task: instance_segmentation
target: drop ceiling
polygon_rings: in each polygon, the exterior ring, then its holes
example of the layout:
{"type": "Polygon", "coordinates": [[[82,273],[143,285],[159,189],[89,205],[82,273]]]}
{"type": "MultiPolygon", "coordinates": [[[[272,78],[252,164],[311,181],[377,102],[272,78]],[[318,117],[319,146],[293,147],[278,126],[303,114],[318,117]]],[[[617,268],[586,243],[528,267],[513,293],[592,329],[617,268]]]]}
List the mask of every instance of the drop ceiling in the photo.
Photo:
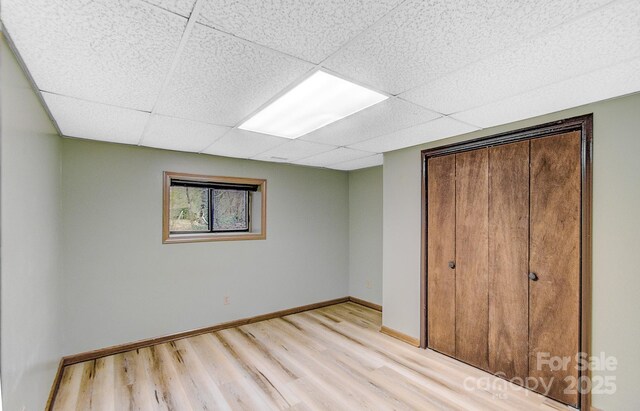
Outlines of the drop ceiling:
{"type": "Polygon", "coordinates": [[[383,164],[382,153],[585,104],[640,91],[640,2],[636,0],[487,0],[480,2],[453,0],[323,0],[304,0],[281,2],[258,0],[2,0],[2,24],[63,136],[265,161],[350,170],[383,164]],[[387,100],[294,140],[241,130],[237,126],[319,69],[390,96],[387,100]]]}

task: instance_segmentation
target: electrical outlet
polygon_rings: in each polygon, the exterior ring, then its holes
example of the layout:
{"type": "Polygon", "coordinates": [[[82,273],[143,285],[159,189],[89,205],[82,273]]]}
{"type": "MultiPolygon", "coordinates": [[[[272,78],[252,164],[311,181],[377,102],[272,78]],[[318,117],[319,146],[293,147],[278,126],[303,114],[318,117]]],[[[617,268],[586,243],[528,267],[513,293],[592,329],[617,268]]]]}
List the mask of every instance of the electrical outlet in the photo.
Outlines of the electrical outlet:
{"type": "Polygon", "coordinates": [[[367,289],[371,289],[372,287],[372,282],[371,280],[367,280],[366,283],[366,287],[367,289]]]}
{"type": "Polygon", "coordinates": [[[231,303],[230,301],[230,297],[228,296],[224,296],[223,300],[223,304],[225,305],[229,305],[231,303]]]}

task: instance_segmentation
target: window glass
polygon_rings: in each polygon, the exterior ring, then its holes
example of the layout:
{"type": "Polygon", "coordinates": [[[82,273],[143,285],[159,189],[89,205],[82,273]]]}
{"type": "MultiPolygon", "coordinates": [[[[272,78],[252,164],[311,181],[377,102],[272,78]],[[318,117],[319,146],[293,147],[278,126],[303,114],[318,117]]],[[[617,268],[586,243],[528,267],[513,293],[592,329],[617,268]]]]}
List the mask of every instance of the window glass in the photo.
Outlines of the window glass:
{"type": "Polygon", "coordinates": [[[170,232],[205,232],[209,231],[209,192],[208,188],[196,187],[170,186],[170,232]]]}
{"type": "Polygon", "coordinates": [[[213,231],[249,231],[248,202],[248,192],[243,190],[235,190],[213,189],[212,197],[213,215],[213,231]]]}

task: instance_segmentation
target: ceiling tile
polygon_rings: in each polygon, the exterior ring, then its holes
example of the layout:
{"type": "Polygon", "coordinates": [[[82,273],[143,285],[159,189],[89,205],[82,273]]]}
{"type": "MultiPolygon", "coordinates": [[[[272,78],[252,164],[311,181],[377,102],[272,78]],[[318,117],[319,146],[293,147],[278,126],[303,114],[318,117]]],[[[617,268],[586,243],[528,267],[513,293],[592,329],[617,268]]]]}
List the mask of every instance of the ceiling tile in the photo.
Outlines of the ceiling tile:
{"type": "Polygon", "coordinates": [[[346,171],[360,169],[377,166],[383,165],[383,154],[375,154],[375,155],[358,159],[340,163],[330,166],[331,169],[344,170],[346,171]]]}
{"type": "Polygon", "coordinates": [[[164,9],[181,15],[188,18],[192,11],[196,0],[142,0],[143,1],[155,5],[164,9]]]}
{"type": "Polygon", "coordinates": [[[323,65],[337,72],[393,94],[397,94],[440,77],[493,53],[499,51],[609,2],[611,0],[571,0],[559,2],[554,0],[529,0],[517,1],[489,0],[478,2],[443,0],[426,1],[420,0],[409,0],[397,8],[382,20],[328,59],[323,65]]]}
{"type": "Polygon", "coordinates": [[[258,155],[252,158],[258,160],[280,162],[291,162],[335,149],[335,146],[315,143],[304,141],[298,139],[296,140],[292,140],[271,150],[269,150],[258,155]]]}
{"type": "Polygon", "coordinates": [[[442,117],[432,121],[362,142],[349,146],[351,148],[370,151],[385,152],[412,146],[444,138],[462,134],[477,130],[479,128],[455,120],[449,117],[442,117]]]}
{"type": "Polygon", "coordinates": [[[464,112],[453,115],[454,117],[479,126],[488,127],[512,122],[619,96],[640,91],[640,59],[599,70],[561,82],[550,85],[516,96],[464,112]]]}
{"type": "Polygon", "coordinates": [[[44,92],[42,94],[48,108],[64,136],[129,144],[137,144],[142,134],[150,114],[145,112],[97,103],[44,92]]]}
{"type": "Polygon", "coordinates": [[[463,111],[575,76],[625,60],[632,56],[640,55],[640,2],[633,1],[615,3],[610,6],[553,30],[542,36],[523,43],[516,48],[499,53],[428,84],[419,87],[402,94],[403,98],[446,114],[463,111]]]}
{"type": "Polygon", "coordinates": [[[295,161],[292,163],[303,165],[322,167],[330,166],[331,165],[361,158],[371,156],[373,153],[341,147],[336,149],[310,157],[295,161]]]}
{"type": "Polygon", "coordinates": [[[345,146],[392,132],[437,118],[439,114],[403,100],[396,98],[391,98],[327,126],[301,137],[304,140],[341,146],[345,146]]]}
{"type": "Polygon", "coordinates": [[[156,111],[161,114],[230,126],[235,125],[304,74],[313,68],[311,64],[252,44],[202,25],[196,24],[186,45],[180,62],[158,104],[156,111]]]}
{"type": "Polygon", "coordinates": [[[319,63],[337,50],[342,45],[387,13],[402,0],[350,1],[326,0],[321,1],[311,0],[289,1],[239,0],[209,0],[204,4],[198,21],[212,27],[314,63],[319,63]]]}
{"type": "Polygon", "coordinates": [[[203,153],[230,157],[245,158],[249,158],[254,157],[261,153],[276,147],[290,141],[289,139],[278,137],[236,129],[232,129],[221,138],[213,143],[210,147],[206,148],[203,153]]]}
{"type": "Polygon", "coordinates": [[[199,152],[209,146],[217,139],[223,136],[231,128],[227,127],[160,115],[153,115],[142,140],[141,145],[152,147],[191,152],[199,152]]]}
{"type": "Polygon", "coordinates": [[[2,5],[2,20],[35,82],[38,88],[42,90],[89,100],[141,110],[150,111],[157,97],[178,45],[187,20],[177,15],[142,2],[119,0],[100,1],[82,0],[3,0],[2,5]]]}

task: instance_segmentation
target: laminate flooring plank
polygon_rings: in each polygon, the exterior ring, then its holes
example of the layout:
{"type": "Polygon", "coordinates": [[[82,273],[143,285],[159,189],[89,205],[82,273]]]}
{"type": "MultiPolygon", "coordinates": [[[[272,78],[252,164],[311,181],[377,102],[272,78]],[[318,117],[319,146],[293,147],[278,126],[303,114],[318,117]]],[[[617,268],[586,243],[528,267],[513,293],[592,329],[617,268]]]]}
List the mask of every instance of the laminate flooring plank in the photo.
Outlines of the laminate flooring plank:
{"type": "Polygon", "coordinates": [[[60,385],[55,400],[53,410],[75,410],[80,390],[80,385],[82,380],[82,376],[84,368],[84,363],[68,365],[64,369],[60,385]]]}
{"type": "MultiPolygon", "coordinates": [[[[317,351],[285,334],[277,335],[283,331],[268,332],[277,343],[279,337],[288,344],[281,349],[286,350],[286,356],[291,362],[291,366],[314,383],[333,398],[340,398],[341,402],[352,409],[389,409],[385,404],[380,402],[381,398],[375,399],[376,395],[370,391],[362,391],[353,380],[353,376],[327,359],[331,349],[317,351]]],[[[263,336],[265,331],[255,330],[256,335],[263,336]]],[[[280,354],[285,354],[281,350],[280,354]]]]}
{"type": "Polygon", "coordinates": [[[155,401],[154,405],[155,409],[163,410],[192,409],[181,386],[177,383],[176,379],[175,370],[166,362],[165,349],[161,343],[158,345],[138,350],[139,361],[146,373],[147,377],[147,381],[152,387],[152,401],[155,401]]]}
{"type": "Polygon", "coordinates": [[[231,364],[239,370],[242,370],[244,381],[250,381],[253,386],[253,390],[260,396],[266,407],[273,409],[286,409],[290,405],[276,387],[256,368],[255,364],[250,363],[246,363],[233,346],[231,342],[225,336],[223,331],[212,334],[214,338],[224,351],[231,364]]]}
{"type": "Polygon", "coordinates": [[[221,342],[216,338],[214,333],[209,333],[194,337],[189,339],[196,351],[199,357],[207,367],[207,372],[220,388],[226,400],[234,410],[251,410],[266,406],[269,402],[262,391],[246,370],[234,361],[226,351],[221,342]]]}
{"type": "Polygon", "coordinates": [[[132,374],[130,369],[132,365],[127,363],[124,353],[113,355],[114,391],[114,410],[130,410],[134,409],[132,401],[132,391],[134,383],[132,374]]]}
{"type": "Polygon", "coordinates": [[[300,399],[288,388],[287,384],[298,379],[298,375],[284,364],[274,355],[273,351],[266,347],[264,343],[255,337],[251,332],[251,328],[240,327],[233,329],[227,330],[220,332],[225,338],[228,343],[233,347],[234,351],[244,363],[252,364],[262,380],[267,382],[271,386],[276,393],[284,399],[288,408],[300,402],[300,399]]]}
{"type": "Polygon", "coordinates": [[[220,390],[212,380],[204,368],[203,363],[199,360],[187,339],[182,339],[165,345],[174,359],[173,364],[180,382],[185,391],[186,395],[192,403],[193,409],[220,410],[229,410],[231,409],[220,390]]]}
{"type": "Polygon", "coordinates": [[[92,400],[93,382],[95,374],[95,361],[89,361],[82,363],[83,367],[81,380],[80,384],[76,410],[81,411],[87,410],[91,409],[92,404],[92,400]]]}
{"type": "Polygon", "coordinates": [[[94,411],[101,410],[108,411],[115,410],[115,387],[114,356],[108,356],[106,357],[95,359],[95,378],[93,383],[92,398],[90,410],[94,411]]]}

